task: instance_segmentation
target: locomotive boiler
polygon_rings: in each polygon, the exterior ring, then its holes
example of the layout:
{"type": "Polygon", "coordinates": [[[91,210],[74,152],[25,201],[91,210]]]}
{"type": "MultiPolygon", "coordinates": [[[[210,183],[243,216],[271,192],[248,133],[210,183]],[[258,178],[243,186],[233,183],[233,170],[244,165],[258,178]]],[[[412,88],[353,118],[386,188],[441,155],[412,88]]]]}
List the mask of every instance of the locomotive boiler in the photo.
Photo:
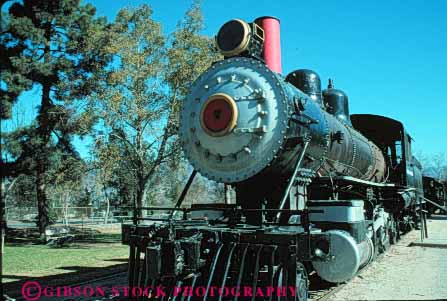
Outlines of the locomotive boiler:
{"type": "MultiPolygon", "coordinates": [[[[131,246],[130,285],[161,284],[172,287],[186,284],[206,288],[200,299],[211,298],[211,287],[250,287],[252,293],[261,287],[291,286],[295,291],[285,299],[302,301],[307,298],[308,272],[315,271],[321,279],[335,283],[347,281],[398,238],[402,231],[417,225],[422,221],[420,211],[422,192],[420,165],[411,153],[411,138],[399,121],[377,115],[350,115],[347,95],[330,81],[326,90],[322,91],[318,73],[303,68],[282,76],[280,41],[280,21],[272,17],[261,17],[250,23],[236,19],[223,24],[216,37],[216,46],[225,59],[216,62],[195,81],[181,109],[179,136],[185,155],[194,170],[168,220],[160,223],[143,224],[152,218],[136,218],[135,225],[123,225],[123,242],[131,246]],[[197,172],[212,180],[232,186],[236,193],[236,202],[229,204],[196,204],[189,208],[180,206],[197,172]],[[182,219],[175,219],[174,211],[182,211],[182,219]]],[[[265,300],[264,296],[253,295],[253,299],[265,300]]],[[[167,208],[141,208],[149,210],[167,210],[167,208]]]]}
{"type": "MultiPolygon", "coordinates": [[[[340,174],[377,182],[383,181],[385,174],[385,165],[384,158],[379,148],[352,127],[347,112],[347,97],[342,91],[329,87],[322,102],[318,74],[308,70],[298,70],[291,73],[285,78],[273,71],[261,61],[254,58],[236,56],[216,63],[199,77],[192,87],[190,95],[182,107],[180,133],[181,140],[186,156],[195,169],[205,176],[216,181],[230,183],[239,183],[260,175],[267,176],[290,177],[301,155],[305,154],[299,166],[314,171],[321,176],[336,175],[340,174]],[[325,105],[338,112],[332,115],[324,109],[325,105]],[[312,84],[311,91],[305,89],[312,84]]],[[[239,21],[231,21],[223,26],[217,38],[225,40],[235,38],[229,35],[243,26],[239,21]]],[[[272,48],[280,46],[270,44],[272,48]]]]}

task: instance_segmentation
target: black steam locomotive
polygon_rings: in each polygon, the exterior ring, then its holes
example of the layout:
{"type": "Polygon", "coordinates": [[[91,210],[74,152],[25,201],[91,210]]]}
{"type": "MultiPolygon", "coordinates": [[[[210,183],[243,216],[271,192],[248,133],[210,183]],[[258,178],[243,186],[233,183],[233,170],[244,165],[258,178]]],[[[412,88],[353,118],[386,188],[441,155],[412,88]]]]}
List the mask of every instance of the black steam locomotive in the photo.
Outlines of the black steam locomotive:
{"type": "MultiPolygon", "coordinates": [[[[155,286],[166,287],[166,298],[196,300],[307,300],[308,274],[314,270],[324,281],[335,283],[347,281],[399,238],[402,233],[423,223],[423,187],[420,162],[412,155],[411,137],[401,122],[383,116],[371,115],[349,115],[348,98],[344,91],[334,88],[332,80],[323,92],[318,74],[306,69],[296,70],[284,77],[281,72],[279,19],[263,16],[250,23],[234,20],[224,23],[216,37],[216,45],[225,58],[215,63],[195,81],[181,111],[180,138],[186,156],[194,169],[176,206],[169,209],[170,215],[166,220],[151,222],[152,217],[136,218],[134,225],[123,225],[123,243],[130,245],[129,286],[150,287],[149,297],[156,298],[155,286]],[[181,204],[197,172],[210,179],[230,185],[235,189],[236,203],[198,204],[185,208],[181,204]],[[188,286],[188,292],[181,291],[188,286]]],[[[163,208],[139,208],[149,210],[168,210],[163,208]]]]}
{"type": "Polygon", "coordinates": [[[429,215],[431,215],[437,212],[447,212],[447,182],[440,181],[434,177],[429,175],[424,175],[423,178],[424,198],[426,201],[426,205],[425,207],[429,215]]]}

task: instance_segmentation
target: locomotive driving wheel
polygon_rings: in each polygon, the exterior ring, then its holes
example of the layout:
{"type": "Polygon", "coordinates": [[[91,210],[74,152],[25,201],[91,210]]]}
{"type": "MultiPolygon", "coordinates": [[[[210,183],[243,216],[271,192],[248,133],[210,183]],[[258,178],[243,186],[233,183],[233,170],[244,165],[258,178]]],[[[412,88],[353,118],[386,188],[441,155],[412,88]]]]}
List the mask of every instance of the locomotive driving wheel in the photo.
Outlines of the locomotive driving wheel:
{"type": "Polygon", "coordinates": [[[308,276],[305,268],[303,264],[299,263],[297,263],[296,274],[295,286],[296,290],[296,295],[294,300],[297,301],[307,301],[308,297],[308,276]]]}
{"type": "Polygon", "coordinates": [[[386,222],[385,227],[381,227],[378,231],[379,252],[382,253],[389,249],[390,245],[394,242],[392,242],[393,230],[392,231],[393,225],[393,221],[391,216],[386,222]]]}
{"type": "Polygon", "coordinates": [[[304,265],[300,262],[296,262],[296,266],[294,275],[289,275],[290,265],[288,270],[285,266],[279,266],[277,270],[277,274],[275,286],[278,287],[282,287],[295,286],[295,294],[294,296],[290,294],[290,291],[287,292],[287,296],[277,296],[275,300],[282,301],[308,301],[308,275],[304,265]]]}

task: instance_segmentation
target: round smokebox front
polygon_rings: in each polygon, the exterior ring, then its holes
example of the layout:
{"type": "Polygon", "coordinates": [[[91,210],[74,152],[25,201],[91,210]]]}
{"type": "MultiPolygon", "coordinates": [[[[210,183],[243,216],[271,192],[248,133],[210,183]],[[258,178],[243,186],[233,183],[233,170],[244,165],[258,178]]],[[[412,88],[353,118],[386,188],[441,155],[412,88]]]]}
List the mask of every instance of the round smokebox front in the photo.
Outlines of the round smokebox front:
{"type": "Polygon", "coordinates": [[[182,106],[180,128],[180,138],[186,156],[195,169],[208,178],[221,182],[240,182],[260,172],[271,162],[284,142],[284,136],[286,132],[288,116],[288,108],[280,78],[259,61],[247,58],[233,58],[216,63],[197,79],[192,88],[190,93],[182,106]]]}

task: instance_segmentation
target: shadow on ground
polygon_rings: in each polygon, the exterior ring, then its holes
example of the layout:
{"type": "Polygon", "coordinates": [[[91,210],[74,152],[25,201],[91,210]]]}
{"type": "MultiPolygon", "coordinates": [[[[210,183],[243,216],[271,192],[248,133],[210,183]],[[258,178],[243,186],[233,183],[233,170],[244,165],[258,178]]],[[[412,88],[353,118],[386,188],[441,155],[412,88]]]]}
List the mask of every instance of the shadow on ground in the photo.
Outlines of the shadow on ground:
{"type": "MultiPolygon", "coordinates": [[[[79,243],[115,243],[121,241],[121,233],[102,233],[98,230],[86,228],[82,229],[69,227],[69,234],[74,235],[74,242],[79,243]]],[[[6,234],[6,242],[10,245],[38,244],[44,244],[42,240],[40,239],[38,229],[36,228],[8,228],[6,234]]]]}
{"type": "Polygon", "coordinates": [[[447,215],[433,215],[428,218],[428,219],[435,220],[447,220],[447,215]]]}
{"type": "MultiPolygon", "coordinates": [[[[12,298],[21,296],[22,285],[28,281],[37,281],[41,287],[49,286],[54,287],[59,286],[79,284],[79,283],[105,276],[127,271],[128,267],[127,263],[123,263],[115,265],[101,268],[95,267],[67,266],[57,268],[63,270],[69,270],[70,272],[62,274],[38,277],[31,277],[16,275],[3,275],[3,278],[18,279],[15,281],[3,284],[6,294],[12,298]]],[[[119,261],[117,260],[109,260],[112,261],[119,261]]]]}
{"type": "Polygon", "coordinates": [[[105,259],[102,261],[117,262],[126,262],[127,264],[128,260],[129,259],[122,259],[116,258],[118,259],[105,259]]]}

